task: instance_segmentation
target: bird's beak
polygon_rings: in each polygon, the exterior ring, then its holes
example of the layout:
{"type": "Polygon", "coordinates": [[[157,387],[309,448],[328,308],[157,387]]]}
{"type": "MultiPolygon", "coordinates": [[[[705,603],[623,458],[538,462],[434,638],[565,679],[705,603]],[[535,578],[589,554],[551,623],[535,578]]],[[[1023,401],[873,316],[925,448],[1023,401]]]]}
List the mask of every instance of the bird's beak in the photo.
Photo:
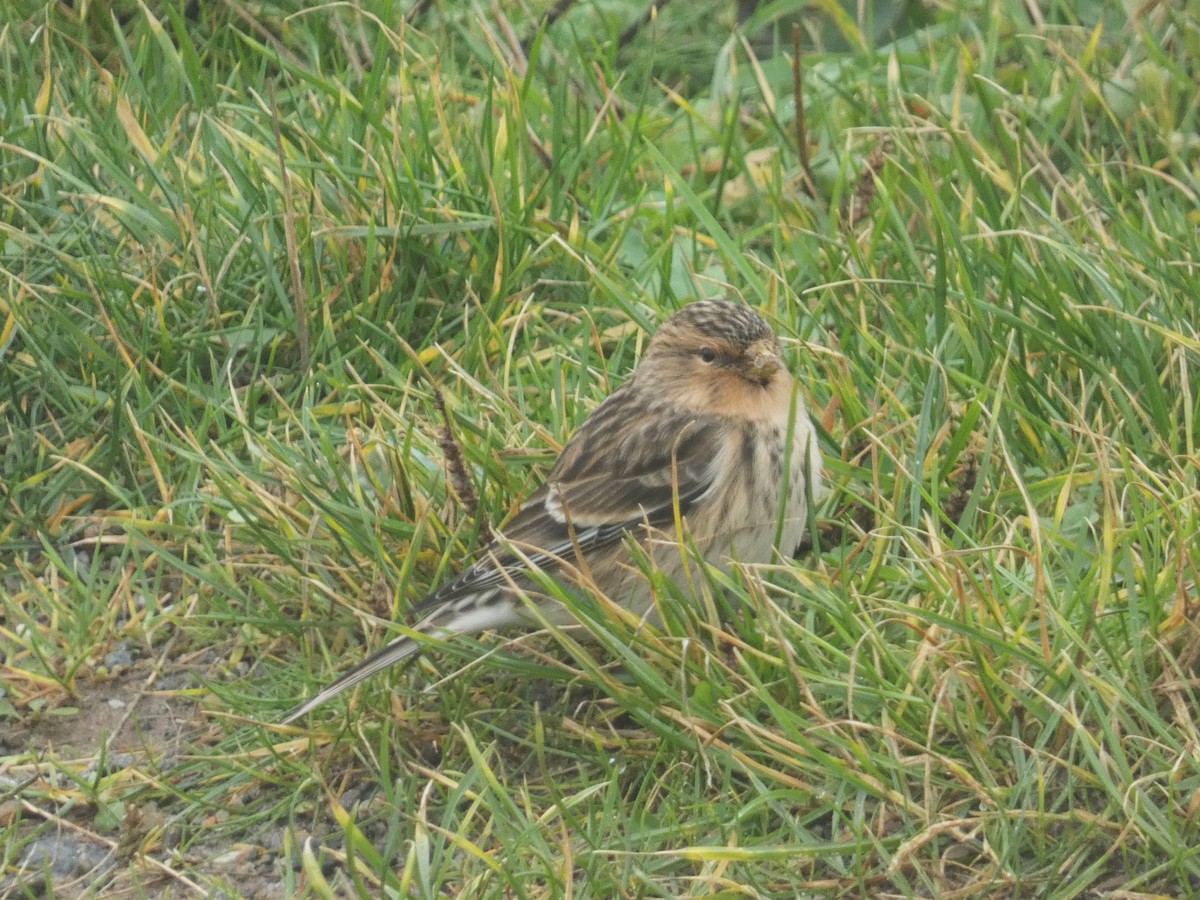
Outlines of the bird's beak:
{"type": "Polygon", "coordinates": [[[783,365],[775,342],[771,340],[763,340],[751,345],[746,351],[743,357],[742,368],[745,375],[748,379],[762,385],[768,384],[772,377],[783,365]]]}

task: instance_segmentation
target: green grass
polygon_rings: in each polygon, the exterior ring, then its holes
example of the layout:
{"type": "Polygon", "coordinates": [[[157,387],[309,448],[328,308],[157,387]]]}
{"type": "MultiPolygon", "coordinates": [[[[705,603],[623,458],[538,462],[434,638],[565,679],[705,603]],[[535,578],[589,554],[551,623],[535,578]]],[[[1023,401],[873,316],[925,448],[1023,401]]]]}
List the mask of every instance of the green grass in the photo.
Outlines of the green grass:
{"type": "Polygon", "coordinates": [[[877,5],[869,24],[781,3],[760,6],[749,39],[731,38],[733,3],[669,4],[622,49],[614,39],[641,11],[635,2],[574,6],[544,34],[516,4],[436,4],[406,24],[402,2],[204,4],[190,19],[180,3],[16,2],[0,11],[0,729],[0,886],[12,891],[33,842],[66,827],[121,845],[98,890],[241,896],[922,896],[1053,897],[1200,895],[1200,600],[1200,292],[1200,18],[1194,5],[1046,4],[1032,22],[1024,2],[877,5]],[[741,297],[772,319],[819,422],[830,490],[800,558],[677,591],[660,583],[665,632],[638,635],[594,597],[566,597],[595,634],[452,642],[285,730],[269,727],[287,708],[386,639],[412,602],[453,573],[542,477],[568,434],[631,369],[656,322],[701,296],[741,297]],[[119,682],[106,660],[119,647],[133,652],[138,690],[185,710],[171,746],[123,757],[47,738],[83,725],[119,682]],[[441,392],[479,497],[478,517],[448,485],[436,393],[441,392]],[[808,175],[798,155],[790,23],[802,24],[808,175]]]}

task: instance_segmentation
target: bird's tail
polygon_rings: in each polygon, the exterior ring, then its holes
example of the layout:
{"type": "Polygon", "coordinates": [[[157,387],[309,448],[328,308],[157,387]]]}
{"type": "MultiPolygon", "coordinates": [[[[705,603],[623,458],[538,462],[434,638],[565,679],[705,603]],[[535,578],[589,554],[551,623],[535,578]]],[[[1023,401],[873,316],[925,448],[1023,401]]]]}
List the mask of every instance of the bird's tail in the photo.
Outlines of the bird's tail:
{"type": "Polygon", "coordinates": [[[293,710],[280,723],[289,724],[336,696],[376,674],[402,661],[420,650],[420,644],[412,637],[405,635],[394,640],[354,667],[293,710]]]}
{"type": "Polygon", "coordinates": [[[292,711],[282,720],[281,725],[291,723],[337,695],[418,652],[421,648],[421,637],[439,639],[458,634],[476,634],[490,629],[507,627],[521,621],[524,606],[518,596],[505,585],[490,585],[485,589],[460,590],[457,581],[450,583],[455,592],[449,594],[435,593],[430,599],[418,605],[415,611],[428,613],[402,635],[354,667],[292,711]]]}

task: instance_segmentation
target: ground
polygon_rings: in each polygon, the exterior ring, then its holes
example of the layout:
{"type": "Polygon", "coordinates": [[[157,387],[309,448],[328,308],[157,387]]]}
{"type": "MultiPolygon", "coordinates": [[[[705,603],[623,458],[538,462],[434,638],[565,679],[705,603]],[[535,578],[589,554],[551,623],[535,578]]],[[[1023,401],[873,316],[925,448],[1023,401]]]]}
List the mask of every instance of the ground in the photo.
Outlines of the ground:
{"type": "Polygon", "coordinates": [[[258,844],[193,842],[186,851],[174,852],[185,829],[153,801],[103,803],[106,794],[129,796],[137,780],[169,779],[192,745],[203,744],[212,730],[199,705],[182,690],[192,680],[193,664],[155,674],[153,661],[116,666],[110,677],[79,683],[77,701],[20,720],[0,737],[0,755],[39,761],[0,769],[0,781],[9,799],[0,804],[0,828],[15,827],[20,860],[13,860],[19,874],[0,883],[0,898],[34,895],[168,898],[204,894],[213,883],[236,882],[238,895],[250,898],[282,896],[282,831],[276,827],[260,835],[258,844]],[[76,781],[105,785],[99,791],[77,789],[76,781]]]}

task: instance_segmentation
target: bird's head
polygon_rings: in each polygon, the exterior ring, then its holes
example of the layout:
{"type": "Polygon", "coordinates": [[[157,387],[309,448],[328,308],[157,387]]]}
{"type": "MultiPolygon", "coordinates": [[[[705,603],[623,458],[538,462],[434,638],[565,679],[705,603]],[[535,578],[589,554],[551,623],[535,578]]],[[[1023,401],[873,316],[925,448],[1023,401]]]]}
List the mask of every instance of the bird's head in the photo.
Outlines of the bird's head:
{"type": "Polygon", "coordinates": [[[655,334],[638,368],[638,377],[643,389],[663,391],[663,399],[703,411],[750,416],[771,397],[771,403],[781,394],[790,395],[791,378],[781,358],[777,338],[764,319],[748,307],[717,300],[702,300],[688,305],[670,317],[655,334]]]}

